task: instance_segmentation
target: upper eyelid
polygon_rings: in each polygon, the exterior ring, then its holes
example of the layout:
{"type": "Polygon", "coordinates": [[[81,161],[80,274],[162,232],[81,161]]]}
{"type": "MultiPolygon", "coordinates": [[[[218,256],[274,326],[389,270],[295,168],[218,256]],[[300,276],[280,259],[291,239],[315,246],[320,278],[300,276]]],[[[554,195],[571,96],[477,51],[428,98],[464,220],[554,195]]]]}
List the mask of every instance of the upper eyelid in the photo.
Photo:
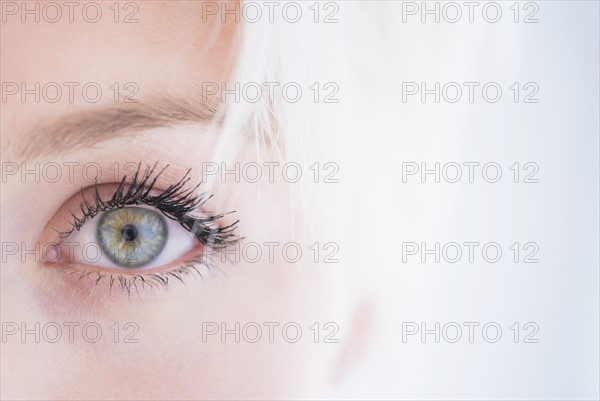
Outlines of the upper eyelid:
{"type": "Polygon", "coordinates": [[[235,234],[239,220],[225,226],[220,226],[215,223],[227,213],[209,214],[199,217],[191,217],[190,213],[194,212],[212,197],[206,192],[196,193],[200,183],[192,187],[187,185],[190,181],[189,170],[174,184],[169,185],[165,190],[158,190],[154,188],[158,179],[168,167],[168,164],[155,174],[157,162],[151,167],[147,165],[141,176],[141,162],[137,169],[128,181],[126,174],[122,178],[110,199],[103,199],[99,192],[99,185],[96,181],[93,187],[93,201],[88,200],[82,187],[78,214],[71,212],[72,222],[70,229],[64,231],[56,230],[61,238],[67,238],[73,231],[78,229],[89,220],[94,218],[99,212],[122,206],[144,204],[155,207],[167,217],[179,221],[184,228],[193,233],[202,244],[215,247],[226,246],[230,243],[242,239],[235,234]],[[157,195],[150,195],[154,189],[157,195]]]}

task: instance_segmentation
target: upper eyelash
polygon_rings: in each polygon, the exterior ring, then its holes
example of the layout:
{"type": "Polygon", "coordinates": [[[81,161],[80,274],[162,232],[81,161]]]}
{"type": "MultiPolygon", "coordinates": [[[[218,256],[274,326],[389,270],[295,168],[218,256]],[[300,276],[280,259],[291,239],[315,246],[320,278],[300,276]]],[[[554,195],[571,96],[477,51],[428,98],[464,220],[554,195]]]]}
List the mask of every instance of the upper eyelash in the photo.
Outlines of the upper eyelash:
{"type": "Polygon", "coordinates": [[[98,213],[116,208],[121,208],[127,205],[138,205],[143,204],[155,207],[167,217],[180,223],[182,227],[192,233],[202,245],[217,249],[223,248],[241,239],[235,233],[239,219],[226,226],[220,226],[215,223],[227,213],[208,215],[195,217],[191,214],[213,197],[206,192],[195,194],[201,183],[190,189],[185,190],[185,186],[190,180],[189,171],[176,183],[170,186],[157,195],[150,195],[157,180],[166,169],[168,164],[152,177],[158,163],[151,167],[147,166],[141,177],[141,163],[139,163],[130,183],[126,184],[126,174],[121,180],[117,189],[111,199],[107,201],[102,200],[98,188],[98,182],[94,182],[94,202],[90,204],[84,194],[84,188],[81,189],[82,203],[80,204],[81,218],[72,213],[73,221],[69,230],[57,232],[61,238],[67,238],[73,231],[78,230],[90,219],[94,218],[98,213]]]}

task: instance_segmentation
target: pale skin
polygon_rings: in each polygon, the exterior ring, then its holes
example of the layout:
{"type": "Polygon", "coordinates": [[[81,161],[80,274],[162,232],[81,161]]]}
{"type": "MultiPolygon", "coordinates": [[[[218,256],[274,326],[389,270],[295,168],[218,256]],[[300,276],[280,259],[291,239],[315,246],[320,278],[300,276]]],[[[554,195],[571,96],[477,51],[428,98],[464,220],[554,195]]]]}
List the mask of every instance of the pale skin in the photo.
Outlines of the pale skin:
{"type": "MultiPolygon", "coordinates": [[[[333,388],[340,380],[340,361],[348,361],[348,349],[353,348],[354,328],[349,325],[359,305],[351,305],[343,316],[333,312],[331,290],[335,278],[307,256],[298,264],[287,263],[276,256],[274,263],[264,258],[258,263],[225,263],[202,279],[190,275],[184,285],[173,279],[167,290],[155,288],[127,295],[118,287],[109,294],[106,281],[96,287],[90,280],[77,281],[57,265],[50,266],[34,253],[21,260],[22,251],[2,261],[0,289],[2,322],[27,323],[28,329],[54,321],[63,327],[63,340],[54,343],[14,334],[1,344],[1,386],[3,399],[114,399],[277,398],[310,396],[333,388]],[[232,334],[223,342],[218,334],[202,342],[206,322],[228,322],[228,329],[254,321],[263,327],[263,337],[269,336],[265,322],[277,322],[274,341],[235,342],[232,334]],[[315,343],[310,325],[337,322],[339,343],[315,343]],[[304,332],[298,344],[283,340],[280,327],[287,322],[297,322],[304,332]],[[81,326],[92,321],[104,330],[97,344],[81,339],[81,326]],[[135,322],[137,343],[123,342],[125,323],[135,322]],[[79,323],[74,340],[68,342],[66,322],[79,323]],[[120,324],[119,341],[114,342],[114,323],[120,324]]],[[[120,134],[102,138],[97,134],[73,147],[55,148],[56,140],[44,136],[61,129],[61,123],[82,112],[103,112],[114,107],[130,110],[164,99],[185,99],[192,107],[199,82],[229,80],[241,31],[235,23],[221,24],[219,36],[210,41],[214,26],[199,23],[199,6],[193,2],[147,3],[140,7],[135,24],[115,24],[111,16],[94,25],[78,19],[72,23],[22,23],[17,17],[2,24],[1,82],[59,82],[98,83],[106,93],[97,104],[85,101],[76,89],[74,103],[65,96],[55,103],[11,96],[2,102],[1,129],[2,162],[83,165],[96,162],[105,173],[98,182],[108,188],[115,183],[114,165],[130,162],[171,167],[156,181],[159,189],[175,184],[190,167],[194,184],[198,179],[201,162],[211,161],[219,130],[197,121],[181,121],[149,129],[123,130],[120,134]],[[114,101],[110,85],[135,81],[139,87],[137,106],[114,101]],[[31,142],[45,142],[43,149],[32,149],[31,142]],[[39,130],[53,123],[53,131],[39,130]]],[[[26,245],[27,250],[56,240],[54,228],[67,226],[70,210],[77,210],[79,191],[91,185],[76,168],[71,181],[66,175],[56,182],[15,174],[2,181],[2,241],[26,245]]],[[[256,184],[228,182],[213,186],[208,210],[216,212],[237,211],[224,218],[223,225],[240,219],[239,234],[254,241],[304,241],[303,226],[295,226],[292,234],[288,190],[277,183],[261,186],[260,201],[256,184]]],[[[241,162],[254,160],[251,140],[236,159],[241,162]]]]}

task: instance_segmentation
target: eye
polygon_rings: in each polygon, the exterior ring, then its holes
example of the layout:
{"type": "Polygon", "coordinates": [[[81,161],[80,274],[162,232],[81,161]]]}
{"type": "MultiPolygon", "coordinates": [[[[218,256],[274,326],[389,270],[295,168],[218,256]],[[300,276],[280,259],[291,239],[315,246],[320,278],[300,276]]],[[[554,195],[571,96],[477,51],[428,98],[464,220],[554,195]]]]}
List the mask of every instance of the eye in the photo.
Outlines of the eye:
{"type": "Polygon", "coordinates": [[[50,266],[80,273],[82,278],[93,276],[96,286],[104,277],[109,277],[110,287],[116,282],[127,292],[133,285],[137,289],[136,279],[143,285],[153,281],[166,286],[171,276],[182,281],[181,273],[192,271],[198,272],[198,264],[209,269],[212,251],[225,248],[241,239],[235,233],[238,221],[228,224],[224,223],[226,213],[211,213],[205,207],[211,196],[205,192],[198,191],[199,185],[189,187],[189,171],[178,181],[162,190],[157,188],[157,181],[168,166],[155,174],[156,165],[147,168],[142,173],[140,165],[128,182],[125,175],[119,184],[96,185],[81,190],[52,221],[68,229],[63,230],[51,227],[60,237],[49,256],[46,252],[45,261],[50,266]],[[63,221],[68,217],[70,222],[63,221]]]}
{"type": "Polygon", "coordinates": [[[150,207],[124,207],[102,212],[82,226],[80,231],[72,233],[69,237],[69,241],[72,245],[73,263],[91,265],[98,267],[133,269],[140,271],[166,265],[183,256],[199,245],[198,241],[192,233],[186,230],[177,222],[167,218],[161,213],[150,207]]]}

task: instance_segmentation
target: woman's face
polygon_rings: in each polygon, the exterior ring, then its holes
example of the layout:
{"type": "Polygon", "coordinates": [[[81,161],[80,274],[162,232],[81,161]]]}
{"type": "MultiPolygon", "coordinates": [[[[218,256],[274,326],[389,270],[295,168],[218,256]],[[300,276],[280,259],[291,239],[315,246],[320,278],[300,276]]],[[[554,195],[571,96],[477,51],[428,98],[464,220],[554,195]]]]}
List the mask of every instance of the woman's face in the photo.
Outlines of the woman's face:
{"type": "Polygon", "coordinates": [[[320,263],[333,251],[322,247],[333,238],[311,239],[290,197],[290,183],[282,179],[281,166],[272,165],[273,180],[268,180],[269,168],[261,161],[263,179],[253,184],[257,151],[252,132],[238,133],[244,138],[234,160],[223,163],[214,156],[219,143],[220,123],[209,123],[221,98],[206,93],[207,85],[230,81],[242,32],[232,16],[204,18],[201,2],[156,2],[122,3],[101,2],[101,15],[95,23],[97,8],[81,3],[71,8],[59,3],[62,17],[57,23],[49,23],[56,11],[36,2],[16,2],[3,11],[1,47],[2,250],[1,286],[2,344],[2,397],[6,399],[95,399],[278,398],[324,390],[334,379],[348,329],[333,312],[330,275],[337,265],[320,263]],[[98,232],[104,212],[97,210],[94,179],[102,202],[113,197],[124,175],[126,191],[139,164],[142,176],[147,166],[157,166],[147,182],[158,177],[149,196],[156,204],[125,207],[139,209],[140,221],[129,215],[106,217],[103,229],[113,242],[142,237],[144,227],[156,234],[152,211],[167,188],[179,182],[189,168],[191,180],[183,185],[185,190],[210,177],[212,198],[194,210],[194,229],[204,227],[201,234],[226,243],[226,251],[213,253],[210,269],[202,262],[181,267],[190,257],[209,252],[209,245],[202,245],[179,223],[158,215],[166,243],[160,245],[162,262],[150,267],[124,267],[106,255],[96,262],[98,232]],[[85,198],[91,205],[86,221],[68,235],[69,228],[87,213],[79,208],[85,198]],[[21,7],[32,9],[39,6],[40,24],[21,7]],[[215,215],[236,211],[206,224],[211,230],[199,224],[215,215]],[[298,247],[303,254],[294,264],[298,247]]]}

